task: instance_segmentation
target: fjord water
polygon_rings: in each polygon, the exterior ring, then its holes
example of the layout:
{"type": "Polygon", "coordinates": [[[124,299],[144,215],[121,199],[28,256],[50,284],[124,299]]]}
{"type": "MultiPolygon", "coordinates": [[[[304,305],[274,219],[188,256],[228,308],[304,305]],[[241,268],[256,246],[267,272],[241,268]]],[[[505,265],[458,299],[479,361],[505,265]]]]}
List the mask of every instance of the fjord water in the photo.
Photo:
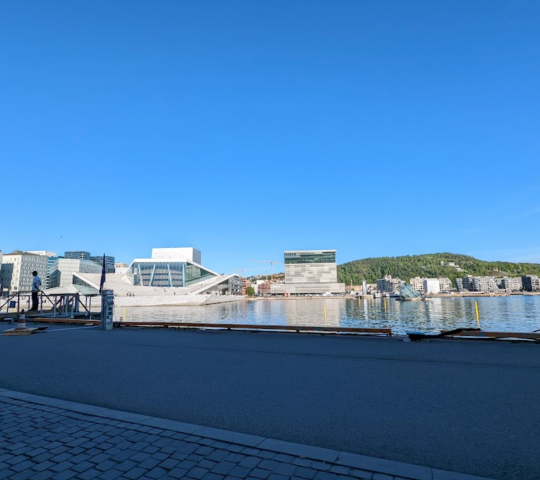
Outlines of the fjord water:
{"type": "MultiPolygon", "coordinates": [[[[476,327],[475,299],[478,303],[482,330],[529,332],[540,329],[540,296],[520,296],[481,298],[434,298],[427,301],[411,302],[402,302],[387,298],[386,310],[382,299],[363,300],[336,298],[318,298],[242,301],[216,305],[185,307],[134,307],[125,309],[125,321],[187,322],[206,323],[227,323],[261,325],[304,325],[379,328],[391,328],[395,334],[402,334],[407,331],[438,332],[443,329],[450,329],[464,327],[476,327]]],[[[124,316],[124,308],[117,307],[115,314],[116,321],[124,316]]]]}

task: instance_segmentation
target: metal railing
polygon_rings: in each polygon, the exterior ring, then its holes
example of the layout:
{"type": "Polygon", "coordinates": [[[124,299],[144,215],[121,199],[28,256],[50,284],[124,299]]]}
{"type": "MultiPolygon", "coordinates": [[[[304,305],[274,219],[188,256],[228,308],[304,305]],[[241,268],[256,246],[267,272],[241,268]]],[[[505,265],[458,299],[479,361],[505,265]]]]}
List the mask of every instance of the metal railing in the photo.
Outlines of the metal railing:
{"type": "MultiPolygon", "coordinates": [[[[77,293],[53,294],[49,295],[42,291],[38,291],[38,312],[41,317],[64,317],[74,318],[75,315],[83,314],[92,318],[91,304],[93,295],[85,295],[77,293]],[[49,305],[49,311],[43,309],[49,305]],[[81,298],[84,297],[84,303],[81,298]]],[[[0,314],[5,308],[8,314],[10,308],[15,308],[18,315],[26,303],[28,312],[30,308],[32,291],[20,291],[0,300],[0,314]]]]}

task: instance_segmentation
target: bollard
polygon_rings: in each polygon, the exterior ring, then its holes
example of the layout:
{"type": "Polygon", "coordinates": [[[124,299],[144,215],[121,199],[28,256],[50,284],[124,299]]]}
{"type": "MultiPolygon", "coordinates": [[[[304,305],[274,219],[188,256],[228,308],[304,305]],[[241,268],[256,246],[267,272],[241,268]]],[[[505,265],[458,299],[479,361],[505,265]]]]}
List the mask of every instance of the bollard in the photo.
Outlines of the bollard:
{"type": "Polygon", "coordinates": [[[22,309],[19,316],[18,323],[16,329],[19,330],[25,330],[26,328],[25,311],[26,310],[22,309]]]}
{"type": "Polygon", "coordinates": [[[101,330],[112,330],[113,326],[114,308],[114,290],[102,290],[101,295],[101,330]]]}

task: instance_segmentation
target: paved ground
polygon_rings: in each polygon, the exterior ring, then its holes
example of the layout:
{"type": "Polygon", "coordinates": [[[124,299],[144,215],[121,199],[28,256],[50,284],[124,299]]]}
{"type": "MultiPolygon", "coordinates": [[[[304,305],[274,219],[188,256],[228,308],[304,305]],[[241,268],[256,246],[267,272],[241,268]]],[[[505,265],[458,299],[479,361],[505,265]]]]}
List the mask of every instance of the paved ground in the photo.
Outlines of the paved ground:
{"type": "Polygon", "coordinates": [[[172,421],[4,390],[0,390],[0,479],[21,480],[70,480],[154,479],[251,480],[473,480],[473,477],[329,450],[284,442],[172,421]]]}
{"type": "Polygon", "coordinates": [[[48,333],[26,337],[0,337],[0,387],[205,426],[447,470],[506,480],[540,478],[537,447],[540,443],[540,404],[537,393],[540,380],[540,345],[452,342],[406,343],[400,340],[290,334],[145,330],[104,332],[90,329],[57,328],[48,333]]]}

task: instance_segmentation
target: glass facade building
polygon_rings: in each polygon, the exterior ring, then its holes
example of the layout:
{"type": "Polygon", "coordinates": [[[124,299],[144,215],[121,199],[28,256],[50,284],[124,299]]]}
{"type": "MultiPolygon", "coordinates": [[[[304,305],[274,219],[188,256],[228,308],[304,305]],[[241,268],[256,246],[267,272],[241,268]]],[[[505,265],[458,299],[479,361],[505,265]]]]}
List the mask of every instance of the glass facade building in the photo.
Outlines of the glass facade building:
{"type": "Polygon", "coordinates": [[[188,261],[179,261],[160,259],[146,259],[142,260],[135,260],[129,268],[126,275],[134,285],[156,287],[186,287],[217,276],[217,274],[188,261]]]}

